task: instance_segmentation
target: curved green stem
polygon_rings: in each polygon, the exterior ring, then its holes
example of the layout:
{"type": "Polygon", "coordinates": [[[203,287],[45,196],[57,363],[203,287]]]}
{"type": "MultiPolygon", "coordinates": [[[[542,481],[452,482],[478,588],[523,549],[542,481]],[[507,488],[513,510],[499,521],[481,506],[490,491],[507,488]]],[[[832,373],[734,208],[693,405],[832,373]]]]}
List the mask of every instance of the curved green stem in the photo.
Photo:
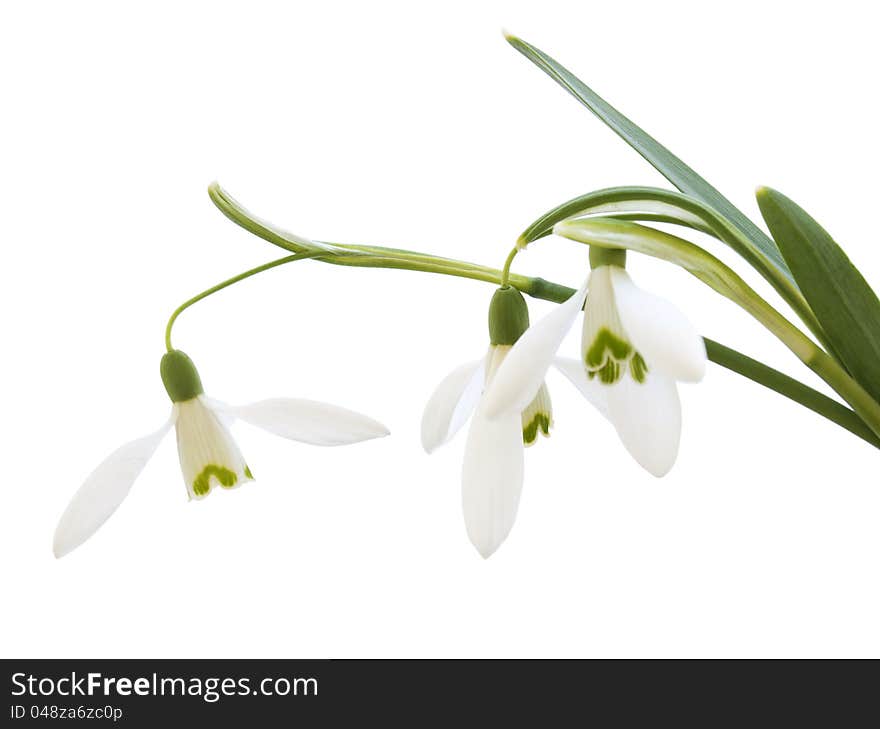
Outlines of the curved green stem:
{"type": "MultiPolygon", "coordinates": [[[[778,335],[782,333],[791,334],[789,327],[800,334],[796,342],[792,339],[786,342],[795,353],[848,401],[858,403],[858,414],[818,392],[755,360],[706,338],[708,356],[711,361],[767,387],[815,412],[878,447],[880,441],[864,420],[872,421],[880,408],[873,400],[865,401],[854,383],[835,361],[780,315],[778,319],[771,317],[769,329],[778,335]]],[[[308,242],[285,233],[254,217],[232,199],[215,183],[208,189],[211,199],[229,219],[250,232],[286,250],[295,251],[294,255],[266,265],[270,267],[302,257],[308,257],[335,265],[420,271],[466,278],[501,285],[505,278],[504,271],[468,262],[400,249],[315,242],[322,247],[308,250],[308,242]]],[[[575,293],[575,289],[540,278],[511,274],[507,265],[507,283],[533,298],[562,303],[575,293]]],[[[220,284],[220,288],[240,280],[241,276],[220,284]]],[[[266,268],[261,267],[246,273],[250,276],[266,268]]],[[[507,258],[510,263],[515,256],[512,252],[507,258]]]]}
{"type": "Polygon", "coordinates": [[[501,276],[501,286],[504,287],[508,285],[510,274],[510,268],[514,259],[521,249],[516,246],[511,249],[503,265],[501,276]]]}
{"type": "Polygon", "coordinates": [[[170,352],[173,350],[171,339],[173,325],[181,313],[194,304],[225,288],[254,275],[291,262],[315,257],[314,252],[301,252],[261,265],[232,277],[200,293],[186,301],[174,310],[167,323],[165,330],[165,342],[166,350],[170,352]]]}

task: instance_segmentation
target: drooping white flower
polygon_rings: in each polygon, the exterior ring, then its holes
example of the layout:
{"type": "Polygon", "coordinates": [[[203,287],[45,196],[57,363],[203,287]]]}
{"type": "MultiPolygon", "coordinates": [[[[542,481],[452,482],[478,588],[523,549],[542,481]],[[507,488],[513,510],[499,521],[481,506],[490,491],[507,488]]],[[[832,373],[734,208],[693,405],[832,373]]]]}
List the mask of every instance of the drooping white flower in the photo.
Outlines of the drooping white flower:
{"type": "Polygon", "coordinates": [[[481,398],[516,341],[528,326],[528,310],[522,295],[515,288],[503,287],[497,291],[490,306],[490,347],[484,358],[458,367],[440,383],[427,403],[423,416],[421,433],[423,447],[429,453],[450,440],[473,414],[466,444],[462,472],[462,504],[466,530],[471,541],[483,557],[488,558],[507,537],[515,521],[523,482],[524,465],[523,448],[536,442],[539,434],[547,436],[552,425],[552,410],[548,390],[541,382],[529,402],[491,421],[487,416],[481,398]]]}
{"type": "Polygon", "coordinates": [[[206,398],[197,370],[187,355],[177,349],[163,356],[161,371],[164,384],[173,403],[170,419],[156,432],[121,446],[99,465],[76,492],[63,514],[55,531],[53,549],[56,557],[62,557],[87,540],[113,513],[121,503],[171,427],[175,425],[180,464],[189,499],[202,499],[216,487],[230,490],[254,478],[224,421],[236,418],[285,438],[315,445],[329,446],[344,445],[387,435],[389,431],[380,423],[347,409],[308,400],[283,398],[266,400],[242,406],[230,406],[206,398]]]}
{"type": "Polygon", "coordinates": [[[674,464],[678,451],[681,427],[681,411],[676,382],[698,382],[705,373],[706,353],[704,342],[685,316],[673,305],[636,287],[621,264],[606,263],[596,266],[580,289],[551,313],[528,330],[513,348],[485,396],[486,415],[491,419],[502,419],[535,396],[550,365],[554,363],[613,424],[624,445],[637,462],[656,477],[664,476],[674,464]],[[584,314],[580,364],[556,360],[556,352],[583,308],[584,314]]]}

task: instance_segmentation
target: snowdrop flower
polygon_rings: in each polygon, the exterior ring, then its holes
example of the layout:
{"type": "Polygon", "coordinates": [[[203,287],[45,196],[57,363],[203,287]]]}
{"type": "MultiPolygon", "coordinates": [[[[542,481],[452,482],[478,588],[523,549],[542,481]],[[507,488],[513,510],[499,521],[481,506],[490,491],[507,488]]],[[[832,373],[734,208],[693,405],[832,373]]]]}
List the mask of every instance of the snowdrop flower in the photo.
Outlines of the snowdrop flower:
{"type": "Polygon", "coordinates": [[[510,408],[500,417],[490,421],[481,400],[481,394],[492,381],[514,344],[529,326],[527,305],[519,291],[511,287],[502,287],[494,293],[489,312],[490,347],[484,358],[458,367],[441,382],[429,400],[422,419],[421,434],[423,447],[429,453],[450,440],[473,414],[465,450],[462,474],[462,504],[466,529],[470,540],[484,558],[489,557],[507,537],[515,521],[523,480],[523,446],[533,445],[539,435],[548,436],[552,422],[551,402],[546,386],[540,381],[531,396],[521,406],[510,408]]]}
{"type": "Polygon", "coordinates": [[[703,378],[707,356],[703,340],[682,313],[671,304],[636,287],[625,270],[625,251],[592,247],[590,256],[592,271],[579,291],[525,333],[505,360],[484,398],[487,417],[500,421],[536,396],[549,366],[554,363],[612,423],[627,450],[640,465],[659,478],[672,468],[677,456],[681,427],[681,411],[676,382],[697,382],[703,378]],[[556,352],[583,308],[584,314],[580,363],[556,359],[556,352]]]}
{"type": "Polygon", "coordinates": [[[206,398],[198,372],[189,357],[177,349],[164,355],[160,366],[162,379],[173,405],[170,419],[157,431],[120,447],[99,465],[76,492],[61,518],[55,532],[53,549],[56,557],[62,557],[87,540],[117,509],[173,424],[176,429],[179,459],[189,499],[203,499],[216,487],[230,490],[254,478],[223,420],[237,418],[282,437],[315,445],[332,446],[353,443],[387,435],[389,431],[381,424],[360,414],[331,405],[300,399],[270,399],[235,408],[206,398]]]}

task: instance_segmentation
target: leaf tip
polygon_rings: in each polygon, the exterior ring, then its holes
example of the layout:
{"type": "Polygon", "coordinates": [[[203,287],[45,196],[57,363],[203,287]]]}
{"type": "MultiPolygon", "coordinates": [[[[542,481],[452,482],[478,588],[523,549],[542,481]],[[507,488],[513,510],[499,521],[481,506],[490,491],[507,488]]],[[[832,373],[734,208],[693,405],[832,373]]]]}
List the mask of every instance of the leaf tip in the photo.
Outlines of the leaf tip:
{"type": "Polygon", "coordinates": [[[219,205],[228,197],[228,193],[223,189],[218,181],[214,180],[208,185],[207,190],[209,197],[215,205],[219,205]]]}
{"type": "Polygon", "coordinates": [[[759,209],[765,222],[771,229],[771,233],[776,241],[777,245],[781,245],[773,230],[773,223],[783,210],[792,208],[790,207],[795,204],[783,194],[772,188],[765,186],[759,186],[756,190],[755,194],[759,209]]]}
{"type": "Polygon", "coordinates": [[[505,40],[511,45],[518,50],[522,51],[523,46],[528,46],[528,44],[519,37],[508,30],[502,27],[502,34],[505,40]]]}
{"type": "Polygon", "coordinates": [[[774,200],[778,200],[784,196],[776,190],[767,186],[759,185],[754,192],[759,205],[763,202],[774,200]]]}

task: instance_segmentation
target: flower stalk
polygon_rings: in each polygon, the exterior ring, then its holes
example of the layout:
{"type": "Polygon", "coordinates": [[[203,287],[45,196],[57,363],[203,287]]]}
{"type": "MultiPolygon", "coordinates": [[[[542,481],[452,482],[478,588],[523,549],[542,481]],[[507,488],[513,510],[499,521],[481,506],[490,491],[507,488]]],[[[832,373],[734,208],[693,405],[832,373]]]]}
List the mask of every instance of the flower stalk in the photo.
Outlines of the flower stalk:
{"type": "Polygon", "coordinates": [[[302,251],[261,265],[239,274],[211,287],[182,303],[170,316],[165,328],[165,344],[167,352],[172,352],[173,348],[171,338],[173,326],[181,313],[196,303],[238,282],[260,273],[285,264],[314,257],[316,253],[309,251],[302,251]]]}
{"type": "MultiPolygon", "coordinates": [[[[573,288],[541,278],[512,273],[511,265],[522,244],[511,250],[501,270],[469,262],[403,249],[309,241],[282,231],[260,220],[238,203],[215,182],[208,189],[210,198],[223,214],[242,228],[294,254],[227,280],[213,289],[218,290],[246,277],[285,263],[308,258],[335,265],[417,271],[466,278],[500,286],[509,285],[533,298],[562,304],[576,292],[573,288]]],[[[880,407],[836,362],[805,335],[761,299],[764,306],[750,312],[777,336],[806,364],[838,392],[855,410],[851,410],[831,398],[776,370],[723,344],[704,337],[709,360],[782,395],[831,421],[880,449],[880,407]]],[[[199,295],[185,305],[190,305],[204,296],[199,295]]],[[[546,233],[540,230],[535,239],[546,233]]]]}

